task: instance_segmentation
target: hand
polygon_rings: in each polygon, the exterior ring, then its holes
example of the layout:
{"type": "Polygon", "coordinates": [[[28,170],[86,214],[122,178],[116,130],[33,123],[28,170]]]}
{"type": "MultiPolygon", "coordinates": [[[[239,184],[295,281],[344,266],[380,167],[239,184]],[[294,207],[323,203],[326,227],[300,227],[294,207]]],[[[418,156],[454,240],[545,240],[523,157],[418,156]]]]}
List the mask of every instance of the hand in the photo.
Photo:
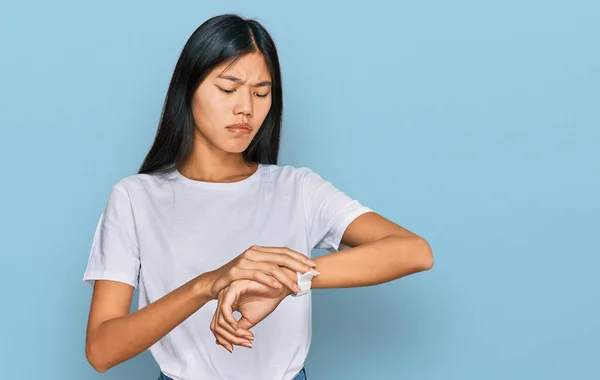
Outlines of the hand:
{"type": "Polygon", "coordinates": [[[219,292],[236,280],[252,280],[270,287],[274,289],[281,289],[283,284],[294,293],[299,291],[295,280],[286,275],[283,268],[288,268],[295,272],[305,273],[313,269],[317,265],[306,256],[300,253],[286,247],[275,247],[253,246],[245,251],[233,260],[214,271],[210,272],[210,285],[209,289],[211,299],[217,299],[219,292]]]}
{"type": "Polygon", "coordinates": [[[218,304],[210,326],[211,330],[215,336],[216,342],[226,348],[229,352],[233,352],[233,344],[251,348],[254,335],[248,330],[267,317],[280,303],[287,295],[291,294],[287,288],[275,289],[254,281],[244,280],[233,281],[230,286],[223,289],[218,296],[218,304]],[[233,315],[234,309],[243,314],[238,322],[233,315]]]}

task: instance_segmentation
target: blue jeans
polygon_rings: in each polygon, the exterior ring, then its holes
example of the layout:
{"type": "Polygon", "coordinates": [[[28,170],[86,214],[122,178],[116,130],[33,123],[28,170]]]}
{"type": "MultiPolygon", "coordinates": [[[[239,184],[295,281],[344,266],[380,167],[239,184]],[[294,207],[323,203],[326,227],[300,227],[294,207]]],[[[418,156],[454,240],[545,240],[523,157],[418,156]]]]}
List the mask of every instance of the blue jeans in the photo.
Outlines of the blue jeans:
{"type": "MultiPolygon", "coordinates": [[[[307,380],[307,378],[305,368],[301,368],[303,369],[295,376],[293,380],[307,380]]],[[[158,380],[173,380],[169,377],[168,377],[161,372],[160,376],[159,376],[158,380]]]]}

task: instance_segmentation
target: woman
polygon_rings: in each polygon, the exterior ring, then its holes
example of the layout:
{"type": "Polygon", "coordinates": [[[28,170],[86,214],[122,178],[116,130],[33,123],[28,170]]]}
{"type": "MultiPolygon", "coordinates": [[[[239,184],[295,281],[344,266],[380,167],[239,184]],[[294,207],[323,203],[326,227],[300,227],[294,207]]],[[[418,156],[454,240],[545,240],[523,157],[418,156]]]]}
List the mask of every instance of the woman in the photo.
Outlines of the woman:
{"type": "Polygon", "coordinates": [[[299,275],[313,276],[311,288],[357,287],[378,284],[433,267],[432,251],[426,241],[353,200],[309,169],[277,165],[282,112],[282,90],[278,57],[272,38],[258,22],[224,14],[207,21],[194,32],[185,45],[172,76],[156,138],[138,173],[116,182],[96,228],[84,281],[94,287],[87,331],[86,354],[91,365],[101,373],[149,348],[161,369],[160,378],[180,380],[207,379],[305,379],[304,363],[311,339],[311,296],[305,291],[299,292],[299,275]],[[310,261],[309,256],[313,247],[339,251],[310,261]],[[134,287],[139,287],[139,310],[129,313],[134,287]]]}

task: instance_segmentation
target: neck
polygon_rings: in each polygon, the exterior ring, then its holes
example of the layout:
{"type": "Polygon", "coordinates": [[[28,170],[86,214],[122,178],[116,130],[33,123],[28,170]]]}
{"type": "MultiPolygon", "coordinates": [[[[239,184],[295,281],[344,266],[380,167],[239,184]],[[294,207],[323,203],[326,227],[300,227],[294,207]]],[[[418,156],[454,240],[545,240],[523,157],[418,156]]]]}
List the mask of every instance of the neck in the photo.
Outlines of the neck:
{"type": "Polygon", "coordinates": [[[202,144],[196,144],[197,149],[194,150],[187,163],[182,166],[179,170],[181,174],[190,179],[206,182],[234,182],[242,180],[252,175],[258,169],[258,163],[246,163],[241,153],[217,152],[218,148],[214,147],[213,149],[202,148],[202,144]]]}

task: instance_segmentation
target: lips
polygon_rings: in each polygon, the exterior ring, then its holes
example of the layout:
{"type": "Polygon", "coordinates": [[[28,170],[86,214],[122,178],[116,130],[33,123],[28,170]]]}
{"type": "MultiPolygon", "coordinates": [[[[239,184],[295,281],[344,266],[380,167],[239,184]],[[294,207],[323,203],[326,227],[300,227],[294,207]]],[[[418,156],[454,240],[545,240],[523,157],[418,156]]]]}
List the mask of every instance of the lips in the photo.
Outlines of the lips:
{"type": "Polygon", "coordinates": [[[225,127],[229,130],[233,132],[242,133],[250,133],[253,129],[251,125],[247,123],[240,123],[231,125],[225,127]]]}

